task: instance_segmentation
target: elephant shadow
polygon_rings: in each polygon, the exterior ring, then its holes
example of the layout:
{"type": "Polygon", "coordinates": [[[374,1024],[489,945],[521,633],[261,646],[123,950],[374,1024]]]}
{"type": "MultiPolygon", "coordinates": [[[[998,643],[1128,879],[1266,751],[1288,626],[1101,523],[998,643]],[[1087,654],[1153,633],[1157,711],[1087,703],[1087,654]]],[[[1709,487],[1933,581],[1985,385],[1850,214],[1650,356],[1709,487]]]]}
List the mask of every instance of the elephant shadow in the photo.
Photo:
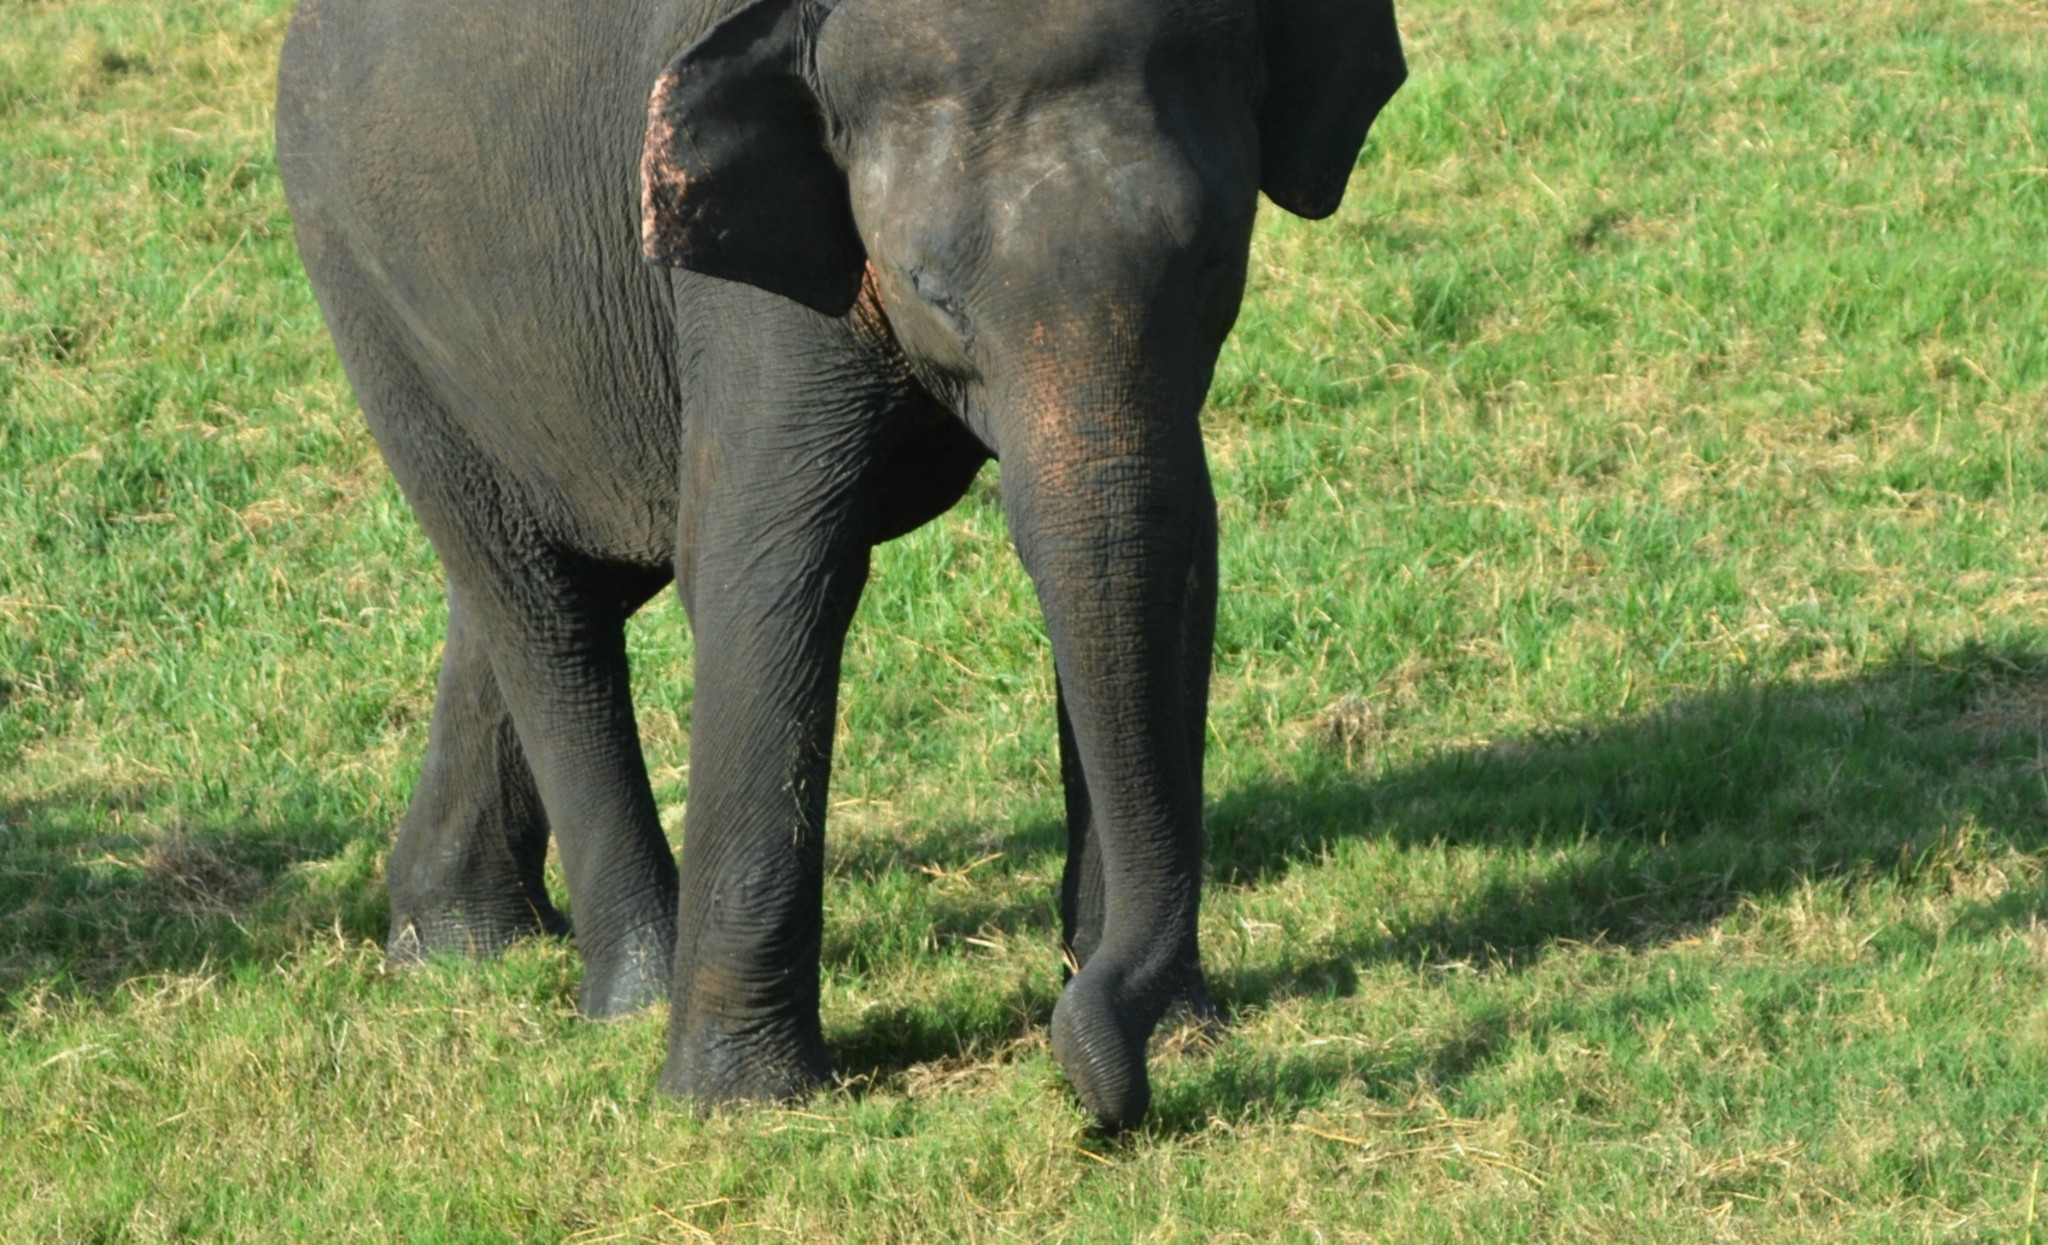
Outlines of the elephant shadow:
{"type": "MultiPolygon", "coordinates": [[[[1523,970],[1557,946],[1598,942],[1643,950],[1691,938],[1739,908],[1830,879],[1915,875],[2005,851],[2048,851],[2048,656],[2025,648],[1971,645],[1939,656],[1911,655],[1843,680],[1755,681],[1683,697],[1651,709],[1513,738],[1451,747],[1376,766],[1329,754],[1308,758],[1299,781],[1237,785],[1212,802],[1207,814],[1210,896],[1274,888],[1291,873],[1330,869],[1349,851],[1393,852],[1390,867],[1476,851],[1504,863],[1428,902],[1346,914],[1331,937],[1233,968],[1211,952],[1210,990],[1227,1018],[1294,998],[1353,995],[1367,967],[1394,962],[1442,971],[1523,970]]],[[[1256,1066],[1223,1059],[1186,1072],[1155,1106],[1153,1130],[1316,1102],[1340,1079],[1379,1085],[1454,1084],[1484,1065],[1534,1019],[1486,1013],[1427,1049],[1392,1050],[1358,1034],[1256,1066]]],[[[978,1025],[935,1025],[903,1013],[864,1018],[849,1037],[881,1082],[922,1061],[1002,1049],[1048,1017],[1058,984],[1052,977],[1017,988],[978,1025]]],[[[1960,925],[1992,934],[2048,909],[2048,893],[2033,885],[1985,900],[1960,925]]],[[[1056,936],[1051,903],[1024,912],[1003,904],[951,913],[950,924],[1056,936]]],[[[1036,822],[1019,828],[1002,850],[1057,859],[1061,827],[1036,822]]],[[[925,840],[938,868],[956,868],[974,857],[925,840]]]]}
{"type": "Polygon", "coordinates": [[[1260,1004],[1303,991],[1349,991],[1348,966],[1371,960],[1518,967],[1557,943],[1603,942],[1641,949],[1690,937],[1740,906],[1819,880],[1922,868],[1958,849],[1957,835],[1981,836],[1978,849],[2048,849],[2048,778],[2041,749],[2048,724],[2048,658],[2029,651],[1970,647],[1941,658],[1912,657],[1843,681],[1748,684],[1679,699],[1644,713],[1442,752],[1367,779],[1332,775],[1295,786],[1249,786],[1225,796],[1210,813],[1212,866],[1222,884],[1257,887],[1324,857],[1347,838],[1370,837],[1405,851],[1481,849],[1544,853],[1557,863],[1536,877],[1522,871],[1483,882],[1437,909],[1389,923],[1361,921],[1325,955],[1239,976],[1223,989],[1238,1002],[1260,1004]]]}

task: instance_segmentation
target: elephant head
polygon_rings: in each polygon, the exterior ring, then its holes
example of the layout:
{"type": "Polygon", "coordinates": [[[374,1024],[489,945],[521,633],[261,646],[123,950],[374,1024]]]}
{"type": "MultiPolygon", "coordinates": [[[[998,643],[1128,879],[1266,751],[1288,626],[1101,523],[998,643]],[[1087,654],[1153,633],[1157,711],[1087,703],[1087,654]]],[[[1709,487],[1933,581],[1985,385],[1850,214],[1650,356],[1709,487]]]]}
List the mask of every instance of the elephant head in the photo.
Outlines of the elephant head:
{"type": "Polygon", "coordinates": [[[1147,1109],[1144,1040],[1196,965],[1202,727],[1214,606],[1214,508],[1197,420],[1219,349],[1239,310],[1258,191],[1294,214],[1317,219],[1336,211],[1369,126],[1406,75],[1390,0],[839,0],[750,0],[669,63],[652,96],[643,162],[642,242],[649,260],[759,287],[831,316],[844,315],[867,285],[914,372],[1000,459],[1006,517],[1043,609],[1061,686],[1067,743],[1085,777],[1103,884],[1100,924],[1054,1015],[1054,1049],[1085,1102],[1110,1124],[1132,1123],[1147,1109]]]}

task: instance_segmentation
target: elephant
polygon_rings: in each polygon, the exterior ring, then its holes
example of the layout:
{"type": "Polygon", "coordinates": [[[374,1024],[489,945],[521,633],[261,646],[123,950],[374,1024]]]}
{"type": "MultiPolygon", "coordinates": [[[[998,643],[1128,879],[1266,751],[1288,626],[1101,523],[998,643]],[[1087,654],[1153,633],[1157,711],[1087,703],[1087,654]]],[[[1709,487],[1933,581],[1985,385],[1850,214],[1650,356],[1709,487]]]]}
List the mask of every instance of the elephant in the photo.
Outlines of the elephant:
{"type": "Polygon", "coordinates": [[[994,458],[1004,516],[1051,640],[1068,839],[1059,906],[1068,974],[1050,1017],[1050,1048],[1081,1103],[1108,1130],[1134,1126],[1148,1111],[1147,1039],[1172,1006],[1208,1007],[1198,948],[1204,739],[1217,599],[1216,508],[1198,421],[1217,358],[1242,302],[1257,195],[1310,220],[1337,210],[1370,126],[1407,72],[1389,0],[503,0],[300,0],[281,54],[275,121],[279,168],[302,260],[353,393],[446,578],[447,630],[421,775],[388,857],[389,958],[492,954],[526,935],[571,933],[542,879],[549,836],[557,843],[583,968],[578,1007],[593,1017],[670,1004],[662,1090],[700,1104],[797,1099],[834,1079],[819,1016],[824,826],[842,647],[876,547],[944,514],[994,458]],[[657,817],[630,698],[624,622],[672,581],[694,636],[691,770],[679,869],[657,817]]]}

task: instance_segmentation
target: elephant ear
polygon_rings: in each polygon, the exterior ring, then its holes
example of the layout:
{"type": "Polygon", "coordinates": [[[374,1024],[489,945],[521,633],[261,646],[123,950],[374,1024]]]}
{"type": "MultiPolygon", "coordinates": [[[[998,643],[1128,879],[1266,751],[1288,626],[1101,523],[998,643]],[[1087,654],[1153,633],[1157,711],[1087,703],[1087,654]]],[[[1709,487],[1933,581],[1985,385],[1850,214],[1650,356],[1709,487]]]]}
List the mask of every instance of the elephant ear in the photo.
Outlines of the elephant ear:
{"type": "Polygon", "coordinates": [[[1262,17],[1268,86],[1259,117],[1262,189],[1273,202],[1295,214],[1313,220],[1336,212],[1371,123],[1407,77],[1391,0],[1265,0],[1262,17]]]}
{"type": "Polygon", "coordinates": [[[803,71],[810,24],[819,19],[814,0],[755,0],[726,19],[669,63],[652,91],[642,162],[642,247],[648,261],[758,286],[831,316],[846,314],[862,280],[865,255],[853,218],[845,178],[825,147],[821,109],[803,71]]]}

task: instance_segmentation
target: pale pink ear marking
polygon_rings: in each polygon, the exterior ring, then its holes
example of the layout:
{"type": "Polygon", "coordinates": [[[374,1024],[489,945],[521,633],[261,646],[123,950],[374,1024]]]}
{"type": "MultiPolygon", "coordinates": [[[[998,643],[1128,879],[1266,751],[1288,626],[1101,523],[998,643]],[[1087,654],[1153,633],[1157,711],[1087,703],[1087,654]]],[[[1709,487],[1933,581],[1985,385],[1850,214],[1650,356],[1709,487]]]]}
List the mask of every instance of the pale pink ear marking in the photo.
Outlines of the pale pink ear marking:
{"type": "Polygon", "coordinates": [[[649,102],[647,131],[641,164],[641,238],[644,257],[653,262],[672,262],[671,258],[685,243],[678,217],[688,184],[687,172],[668,157],[676,143],[676,126],[668,114],[668,98],[675,84],[673,77],[664,76],[656,85],[649,102]]]}

